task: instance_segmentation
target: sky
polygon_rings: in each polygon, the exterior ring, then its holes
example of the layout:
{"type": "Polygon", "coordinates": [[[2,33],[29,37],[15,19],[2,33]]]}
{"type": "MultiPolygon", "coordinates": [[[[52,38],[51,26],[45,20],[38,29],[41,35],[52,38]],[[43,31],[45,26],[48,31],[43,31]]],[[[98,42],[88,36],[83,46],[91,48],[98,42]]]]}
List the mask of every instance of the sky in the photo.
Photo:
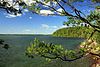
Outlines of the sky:
{"type": "MultiPolygon", "coordinates": [[[[63,25],[63,22],[67,20],[67,19],[66,17],[58,16],[42,16],[34,14],[25,9],[22,15],[18,15],[18,16],[11,15],[7,13],[6,12],[6,11],[0,9],[0,34],[51,34],[55,31],[61,28],[65,27],[67,27],[63,25]]],[[[77,5],[82,3],[77,3],[79,4],[75,4],[76,6],[77,7],[81,10],[86,14],[89,14],[90,10],[93,10],[93,8],[90,8],[86,6],[85,7],[79,6],[77,5]]],[[[86,1],[82,4],[86,4],[87,3],[88,5],[88,2],[86,1]]]]}
{"type": "Polygon", "coordinates": [[[23,15],[15,17],[13,16],[8,15],[4,15],[4,12],[0,12],[0,34],[50,34],[57,30],[58,29],[65,26],[63,26],[63,21],[67,20],[66,19],[65,17],[58,17],[54,16],[52,17],[53,16],[46,17],[48,16],[42,16],[34,14],[33,14],[30,12],[28,12],[23,15]]]}

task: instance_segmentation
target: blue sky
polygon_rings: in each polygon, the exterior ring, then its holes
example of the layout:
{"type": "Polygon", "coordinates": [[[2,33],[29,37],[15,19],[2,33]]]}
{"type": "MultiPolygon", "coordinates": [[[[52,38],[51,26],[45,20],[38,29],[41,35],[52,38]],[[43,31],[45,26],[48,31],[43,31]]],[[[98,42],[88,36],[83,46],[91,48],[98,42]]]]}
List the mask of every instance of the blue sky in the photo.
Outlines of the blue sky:
{"type": "MultiPolygon", "coordinates": [[[[2,10],[0,10],[0,34],[51,34],[58,29],[64,27],[63,25],[63,21],[66,21],[67,19],[66,17],[54,16],[42,16],[34,14],[31,14],[33,13],[27,11],[27,9],[23,14],[23,15],[15,17],[15,16],[7,14],[7,13],[2,10]]],[[[75,3],[76,7],[77,7],[81,10],[86,14],[89,14],[90,10],[94,10],[93,9],[86,6],[85,7],[79,6],[78,7],[75,3]]],[[[87,2],[82,3],[85,4],[89,2],[87,2]]],[[[79,3],[77,4],[82,4],[80,3],[79,3]]]]}
{"type": "Polygon", "coordinates": [[[48,16],[49,17],[45,16],[42,16],[33,14],[29,12],[24,14],[24,15],[16,17],[12,17],[10,16],[4,15],[4,12],[0,13],[0,34],[50,34],[54,32],[56,30],[62,27],[63,21],[67,20],[66,19],[65,17],[48,16]]]}

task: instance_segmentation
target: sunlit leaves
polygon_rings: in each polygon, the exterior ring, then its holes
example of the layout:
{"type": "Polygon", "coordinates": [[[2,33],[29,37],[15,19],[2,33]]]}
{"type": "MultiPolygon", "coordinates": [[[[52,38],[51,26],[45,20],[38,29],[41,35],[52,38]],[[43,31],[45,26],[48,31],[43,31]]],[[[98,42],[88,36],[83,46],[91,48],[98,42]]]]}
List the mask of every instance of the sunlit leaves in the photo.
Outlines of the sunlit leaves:
{"type": "Polygon", "coordinates": [[[97,6],[94,8],[99,9],[100,9],[100,6],[97,6]]]}
{"type": "Polygon", "coordinates": [[[87,52],[91,52],[97,54],[99,54],[100,52],[100,44],[99,44],[95,41],[91,40],[87,40],[81,44],[80,47],[82,48],[87,52]]]}
{"type": "Polygon", "coordinates": [[[90,1],[100,3],[100,0],[92,0],[90,1]]]}
{"type": "MultiPolygon", "coordinates": [[[[92,24],[97,26],[100,27],[100,13],[98,9],[96,9],[96,10],[90,13],[91,14],[87,16],[88,21],[92,24]]],[[[97,41],[96,42],[100,43],[100,32],[96,32],[94,36],[96,38],[93,38],[97,41]]],[[[99,29],[98,28],[98,30],[99,30],[99,29]]]]}
{"type": "Polygon", "coordinates": [[[90,28],[86,27],[88,26],[84,27],[84,25],[82,26],[78,26],[74,27],[64,28],[58,30],[53,33],[53,36],[62,37],[76,37],[89,38],[90,34],[91,36],[91,31],[92,33],[94,29],[92,28],[90,28]]]}
{"type": "Polygon", "coordinates": [[[37,39],[35,39],[33,44],[32,44],[28,47],[26,51],[26,55],[28,55],[28,56],[33,58],[34,56],[38,56],[46,58],[47,61],[51,61],[51,59],[59,59],[67,61],[71,60],[69,59],[73,60],[80,56],[81,55],[83,55],[85,53],[81,51],[83,50],[77,50],[79,51],[75,50],[76,51],[72,50],[69,50],[65,49],[60,45],[55,45],[51,43],[45,43],[44,41],[40,41],[37,39]]]}
{"type": "MultiPolygon", "coordinates": [[[[91,14],[87,16],[87,18],[90,22],[95,21],[99,22],[98,21],[100,20],[100,12],[95,10],[96,11],[89,13],[91,14]]],[[[95,22],[95,23],[96,23],[96,22],[95,22]]]]}

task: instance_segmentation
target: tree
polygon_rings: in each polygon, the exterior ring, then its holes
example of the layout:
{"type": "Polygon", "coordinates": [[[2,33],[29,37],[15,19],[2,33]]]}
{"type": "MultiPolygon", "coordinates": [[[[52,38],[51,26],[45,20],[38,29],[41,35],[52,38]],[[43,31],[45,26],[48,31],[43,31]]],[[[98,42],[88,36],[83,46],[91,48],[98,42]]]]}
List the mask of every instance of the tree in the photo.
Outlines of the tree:
{"type": "Polygon", "coordinates": [[[8,49],[9,47],[9,45],[4,43],[4,40],[0,39],[0,47],[5,48],[3,49],[8,49]]]}
{"type": "Polygon", "coordinates": [[[26,56],[27,55],[32,58],[37,55],[43,57],[47,58],[49,60],[56,59],[60,59],[64,61],[73,61],[80,58],[84,56],[84,52],[85,53],[83,49],[75,50],[69,50],[65,49],[60,45],[55,45],[51,43],[48,43],[48,44],[42,41],[40,41],[37,39],[35,39],[33,44],[27,48],[26,52],[26,56]]]}
{"type": "MultiPolygon", "coordinates": [[[[85,0],[32,0],[30,1],[26,0],[28,1],[20,0],[13,0],[12,2],[4,0],[1,0],[0,3],[0,8],[6,10],[7,12],[8,13],[16,15],[21,14],[22,14],[22,10],[25,9],[26,9],[30,10],[33,14],[37,14],[41,15],[50,16],[56,15],[57,16],[65,16],[69,19],[69,23],[67,23],[67,25],[70,24],[76,24],[85,23],[87,24],[94,29],[94,31],[91,35],[90,37],[94,36],[93,35],[95,31],[96,32],[100,33],[100,26],[98,25],[100,21],[100,20],[97,19],[100,19],[100,12],[99,14],[96,10],[96,12],[93,12],[89,15],[88,16],[84,14],[81,10],[77,9],[73,4],[77,2],[82,2],[85,0]],[[72,10],[69,11],[65,8],[68,7],[72,10]],[[96,21],[95,24],[92,22],[96,21]],[[16,6],[20,6],[18,7],[16,9],[16,6]]],[[[85,49],[82,48],[82,50],[79,49],[79,51],[65,50],[61,47],[63,46],[58,46],[50,44],[47,44],[43,42],[37,41],[39,40],[34,41],[33,45],[28,48],[26,52],[27,52],[26,54],[33,57],[34,54],[39,55],[46,58],[53,59],[60,58],[62,60],[67,61],[71,61],[76,60],[82,57],[87,53],[95,55],[100,57],[100,55],[98,54],[92,53],[94,52],[89,52],[88,49],[89,51],[92,47],[90,45],[91,48],[88,47],[88,48],[84,46],[89,46],[88,44],[92,44],[96,41],[92,41],[92,38],[90,42],[90,38],[89,39],[85,41],[85,44],[81,47],[85,47],[85,49]],[[69,55],[69,59],[67,58],[69,55]],[[78,53],[78,57],[77,55],[78,53]]],[[[100,0],[92,0],[93,2],[97,3],[100,3],[100,0]]],[[[99,51],[99,47],[98,50],[96,51],[99,51]]],[[[91,1],[91,0],[88,0],[90,1],[91,1]]],[[[65,24],[66,26],[66,23],[65,24]]]]}

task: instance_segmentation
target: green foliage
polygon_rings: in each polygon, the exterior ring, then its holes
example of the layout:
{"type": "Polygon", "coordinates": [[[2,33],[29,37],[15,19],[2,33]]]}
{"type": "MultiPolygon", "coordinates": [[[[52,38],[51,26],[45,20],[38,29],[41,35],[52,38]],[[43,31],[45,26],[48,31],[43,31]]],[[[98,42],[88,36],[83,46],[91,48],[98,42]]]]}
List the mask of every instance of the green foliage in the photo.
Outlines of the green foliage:
{"type": "Polygon", "coordinates": [[[82,27],[78,26],[80,27],[75,27],[63,28],[58,30],[53,33],[53,36],[62,37],[77,37],[88,38],[91,34],[92,31],[93,33],[93,29],[91,28],[86,27],[82,27]]]}
{"type": "Polygon", "coordinates": [[[4,40],[0,39],[0,47],[5,48],[3,49],[8,49],[9,47],[9,45],[4,43],[4,40]]]}
{"type": "Polygon", "coordinates": [[[28,56],[33,58],[35,56],[40,56],[46,58],[46,60],[50,61],[52,59],[60,59],[64,61],[72,61],[77,59],[78,58],[79,58],[84,55],[84,50],[78,49],[80,50],[69,50],[65,49],[60,45],[55,45],[51,43],[48,43],[48,44],[42,41],[40,41],[37,39],[35,39],[33,44],[28,47],[26,51],[26,55],[28,55],[28,56]]]}
{"type": "MultiPolygon", "coordinates": [[[[74,18],[75,17],[68,17],[68,21],[63,23],[65,24],[63,25],[71,26],[71,25],[74,27],[64,28],[58,30],[53,33],[53,36],[64,37],[76,37],[89,38],[94,30],[99,30],[97,31],[94,33],[93,32],[92,38],[98,42],[99,44],[100,42],[100,30],[89,26],[87,27],[84,26],[84,28],[81,24],[84,22],[82,20],[74,18]]],[[[91,13],[86,17],[90,24],[100,27],[100,13],[98,9],[94,10],[96,11],[91,11],[91,13]]]]}
{"type": "MultiPolygon", "coordinates": [[[[14,14],[14,15],[17,15],[17,14],[22,14],[23,11],[22,11],[23,9],[29,9],[31,11],[37,14],[40,14],[40,10],[43,10],[44,8],[46,8],[46,9],[51,11],[54,10],[53,12],[57,12],[58,14],[66,16],[66,14],[64,10],[62,12],[57,11],[58,10],[58,8],[55,8],[55,6],[59,6],[59,4],[57,2],[59,2],[61,4],[60,2],[64,2],[62,0],[33,0],[33,1],[28,1],[28,0],[15,0],[11,2],[5,0],[3,0],[0,2],[0,8],[5,9],[7,11],[7,13],[14,14]],[[16,8],[15,6],[19,6],[19,9],[16,8]],[[54,6],[54,3],[55,3],[55,6],[54,6]],[[50,5],[48,3],[50,3],[50,5]],[[51,8],[52,6],[53,8],[51,8]],[[46,6],[46,7],[45,7],[46,6]]],[[[75,2],[84,2],[84,0],[65,0],[65,2],[68,2],[69,4],[75,3],[75,2]]],[[[92,0],[92,2],[100,2],[99,0],[92,0]]],[[[66,3],[63,3],[66,4],[66,3]]]]}
{"type": "Polygon", "coordinates": [[[98,2],[99,4],[100,0],[92,0],[92,2],[98,2]]]}
{"type": "Polygon", "coordinates": [[[100,12],[96,10],[95,11],[91,11],[90,15],[87,16],[88,21],[92,23],[93,25],[93,23],[99,26],[100,26],[100,25],[97,24],[100,22],[100,12]]]}
{"type": "MultiPolygon", "coordinates": [[[[86,19],[88,20],[90,24],[95,25],[96,25],[100,26],[100,25],[97,24],[100,22],[100,13],[97,8],[95,11],[91,11],[89,15],[87,15],[86,19]]],[[[68,21],[66,21],[62,24],[64,25],[71,26],[78,26],[82,24],[83,23],[85,23],[83,21],[74,17],[67,17],[68,21]]],[[[99,8],[99,6],[96,7],[99,8]]]]}
{"type": "MultiPolygon", "coordinates": [[[[87,16],[88,21],[92,23],[91,24],[95,25],[99,27],[100,27],[100,13],[96,8],[96,10],[90,13],[91,14],[87,16]]],[[[96,32],[93,38],[99,43],[100,43],[100,31],[99,33],[100,30],[98,28],[99,31],[96,32]]],[[[96,6],[99,8],[100,6],[96,6]]]]}
{"type": "Polygon", "coordinates": [[[100,6],[97,6],[94,8],[99,9],[100,9],[100,6]]]}
{"type": "MultiPolygon", "coordinates": [[[[5,1],[6,0],[1,1],[3,2],[0,2],[0,8],[1,8],[7,11],[8,13],[16,15],[18,14],[22,14],[22,9],[28,9],[34,13],[39,14],[40,14],[40,10],[43,10],[45,8],[47,10],[51,10],[49,11],[55,10],[52,12],[56,14],[54,15],[67,16],[71,16],[69,17],[68,18],[68,22],[65,22],[64,25],[67,25],[72,24],[74,26],[81,25],[79,24],[83,22],[81,21],[88,21],[87,24],[89,24],[91,26],[96,24],[98,27],[100,27],[100,23],[99,25],[100,19],[100,13],[96,12],[98,11],[92,12],[88,16],[84,18],[81,14],[82,14],[82,12],[78,10],[73,6],[72,7],[71,3],[79,1],[83,2],[85,0],[70,0],[64,1],[66,0],[61,1],[63,0],[34,0],[34,2],[31,2],[27,0],[27,2],[25,2],[22,0],[18,0],[12,3],[10,1],[10,3],[5,1]],[[64,6],[67,6],[69,6],[74,12],[74,13],[73,13],[69,12],[66,10],[64,6]],[[60,7],[62,10],[61,12],[57,11],[60,7]],[[17,9],[15,7],[16,5],[20,7],[21,8],[17,9]],[[53,5],[56,1],[56,6],[53,5]],[[64,3],[64,5],[63,7],[63,4],[61,3],[64,3]],[[69,2],[67,4],[67,1],[69,2]],[[75,13],[76,14],[76,15],[73,14],[75,13]],[[50,3],[49,5],[47,4],[50,3]],[[51,4],[52,2],[53,4],[51,4]],[[14,4],[15,6],[13,6],[14,4]],[[58,8],[55,8],[56,7],[58,8]]],[[[27,48],[26,53],[29,57],[34,57],[34,55],[37,55],[47,58],[47,60],[52,59],[58,59],[58,58],[63,60],[66,61],[71,61],[76,60],[76,59],[81,57],[81,54],[83,57],[84,52],[83,54],[84,50],[83,49],[78,51],[77,53],[77,51],[69,50],[64,49],[61,45],[55,45],[48,43],[49,44],[40,41],[36,39],[35,39],[33,44],[27,48]],[[70,60],[71,59],[73,60],[70,60]]],[[[58,31],[53,33],[54,36],[58,36],[73,37],[79,37],[88,38],[93,30],[92,28],[84,27],[69,27],[71,28],[67,28],[66,32],[65,29],[66,29],[65,27],[63,31],[61,28],[60,32],[58,32],[59,30],[58,31]]],[[[98,39],[100,37],[99,34],[100,34],[98,31],[97,33],[97,37],[98,39]]],[[[94,2],[100,2],[100,0],[91,0],[94,2]]],[[[7,44],[3,47],[7,48],[7,44]]],[[[100,42],[99,39],[96,40],[99,42],[100,42]]],[[[99,28],[98,29],[100,30],[100,28],[99,28]]]]}
{"type": "Polygon", "coordinates": [[[100,32],[96,32],[95,39],[100,45],[100,32]]]}
{"type": "Polygon", "coordinates": [[[90,40],[87,40],[81,43],[80,46],[82,49],[85,49],[83,50],[89,53],[90,52],[96,54],[100,54],[100,44],[99,44],[94,40],[88,39],[90,40]]]}
{"type": "Polygon", "coordinates": [[[83,24],[83,21],[79,19],[77,19],[73,17],[67,17],[68,21],[63,23],[63,25],[72,26],[79,26],[82,22],[83,24]]]}
{"type": "MultiPolygon", "coordinates": [[[[79,37],[88,39],[91,35],[94,30],[93,28],[83,27],[71,27],[67,28],[63,28],[56,31],[52,34],[53,36],[60,37],[79,37]]],[[[95,40],[96,40],[97,43],[100,43],[100,32],[95,32],[93,36],[91,38],[95,40]]]]}

